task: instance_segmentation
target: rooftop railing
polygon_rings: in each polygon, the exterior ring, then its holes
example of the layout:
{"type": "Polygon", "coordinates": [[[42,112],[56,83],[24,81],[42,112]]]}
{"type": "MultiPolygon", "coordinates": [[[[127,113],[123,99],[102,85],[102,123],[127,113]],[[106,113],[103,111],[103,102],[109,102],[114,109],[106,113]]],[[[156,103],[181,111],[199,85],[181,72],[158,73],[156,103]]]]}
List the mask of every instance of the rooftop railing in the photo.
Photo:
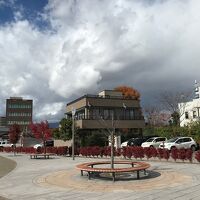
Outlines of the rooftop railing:
{"type": "Polygon", "coordinates": [[[84,95],[80,97],[79,98],[74,100],[67,104],[67,106],[72,104],[84,98],[90,98],[105,99],[114,99],[129,100],[137,100],[137,98],[133,97],[116,96],[104,95],[106,96],[98,95],[97,95],[88,94],[84,95]]]}

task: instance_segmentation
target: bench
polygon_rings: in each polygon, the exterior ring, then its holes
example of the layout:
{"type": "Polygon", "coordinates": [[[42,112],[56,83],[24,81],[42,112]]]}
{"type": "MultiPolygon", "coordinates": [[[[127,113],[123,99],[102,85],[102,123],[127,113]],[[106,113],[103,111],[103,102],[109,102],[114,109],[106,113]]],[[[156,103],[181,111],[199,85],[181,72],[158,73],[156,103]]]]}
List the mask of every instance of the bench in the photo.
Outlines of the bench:
{"type": "Polygon", "coordinates": [[[56,155],[52,153],[45,153],[47,154],[41,153],[36,153],[34,154],[30,154],[30,159],[35,159],[40,158],[49,159],[50,157],[56,155]]]}
{"type": "Polygon", "coordinates": [[[146,169],[150,167],[150,164],[143,162],[122,161],[115,161],[114,164],[126,164],[130,165],[130,167],[122,168],[94,168],[94,166],[99,165],[111,164],[110,163],[110,161],[103,161],[101,162],[95,162],[83,163],[76,166],[76,168],[80,170],[81,172],[81,176],[83,176],[83,173],[84,171],[88,173],[88,179],[90,179],[92,174],[109,173],[111,173],[113,181],[115,181],[115,179],[116,173],[131,172],[137,172],[137,179],[141,178],[140,177],[140,171],[144,171],[145,175],[146,173],[146,169]]]}

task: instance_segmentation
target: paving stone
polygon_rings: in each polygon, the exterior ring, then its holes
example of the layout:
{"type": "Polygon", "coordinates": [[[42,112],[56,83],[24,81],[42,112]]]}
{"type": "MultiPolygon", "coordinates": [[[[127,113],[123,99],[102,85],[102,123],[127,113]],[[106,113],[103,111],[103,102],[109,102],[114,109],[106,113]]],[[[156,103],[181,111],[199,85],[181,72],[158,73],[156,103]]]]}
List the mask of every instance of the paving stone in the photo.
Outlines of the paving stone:
{"type": "Polygon", "coordinates": [[[52,200],[61,199],[91,200],[95,199],[96,200],[122,200],[120,199],[129,200],[138,200],[142,199],[147,200],[159,200],[157,199],[168,200],[172,199],[181,200],[192,199],[199,200],[200,192],[200,185],[199,164],[164,162],[149,162],[151,165],[152,174],[157,174],[156,176],[148,179],[125,181],[116,181],[114,184],[112,181],[95,179],[89,180],[86,176],[81,178],[80,172],[75,170],[76,165],[84,162],[88,162],[96,160],[91,158],[75,158],[75,161],[68,157],[57,157],[54,159],[42,160],[44,159],[30,159],[28,155],[23,155],[14,157],[9,154],[0,153],[0,156],[3,156],[12,159],[17,162],[17,167],[11,172],[0,179],[0,192],[1,196],[12,200],[20,199],[18,200],[25,200],[29,199],[34,200],[52,200]]]}

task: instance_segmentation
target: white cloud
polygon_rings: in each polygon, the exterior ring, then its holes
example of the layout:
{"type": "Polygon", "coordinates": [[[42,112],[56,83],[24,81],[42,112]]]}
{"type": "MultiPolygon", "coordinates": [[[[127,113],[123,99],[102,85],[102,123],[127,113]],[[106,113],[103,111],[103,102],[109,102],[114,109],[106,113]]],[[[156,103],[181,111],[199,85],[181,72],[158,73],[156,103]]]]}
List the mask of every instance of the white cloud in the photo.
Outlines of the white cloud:
{"type": "Polygon", "coordinates": [[[27,96],[32,97],[35,101],[35,116],[38,118],[55,118],[62,115],[65,111],[64,106],[67,101],[75,96],[79,96],[86,92],[90,93],[104,88],[102,87],[111,88],[121,84],[126,84],[137,87],[144,95],[161,90],[165,87],[168,89],[175,89],[174,85],[185,87],[190,84],[194,79],[198,80],[199,68],[200,63],[199,58],[200,45],[197,38],[200,34],[200,2],[195,0],[185,1],[177,0],[155,1],[151,1],[111,0],[93,1],[89,0],[77,1],[72,0],[64,1],[49,0],[44,13],[42,13],[43,19],[48,20],[51,26],[50,30],[41,30],[30,22],[21,18],[20,11],[15,12],[15,21],[9,24],[0,26],[0,64],[1,100],[12,96],[27,96]]]}
{"type": "MultiPolygon", "coordinates": [[[[36,111],[38,111],[36,114],[36,118],[38,119],[39,117],[39,119],[45,116],[45,115],[49,116],[53,116],[57,115],[59,111],[63,108],[64,104],[59,102],[58,103],[56,102],[54,103],[52,103],[48,104],[48,103],[43,106],[39,106],[40,108],[41,109],[36,111]]],[[[64,117],[64,114],[63,115],[64,117]]]]}

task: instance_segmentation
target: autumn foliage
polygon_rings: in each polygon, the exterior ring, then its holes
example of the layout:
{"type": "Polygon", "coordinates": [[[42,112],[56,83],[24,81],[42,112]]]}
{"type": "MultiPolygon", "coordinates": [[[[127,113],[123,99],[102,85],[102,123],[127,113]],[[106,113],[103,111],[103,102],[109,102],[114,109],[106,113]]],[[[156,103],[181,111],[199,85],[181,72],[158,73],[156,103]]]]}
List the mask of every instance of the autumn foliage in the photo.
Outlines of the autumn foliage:
{"type": "Polygon", "coordinates": [[[196,160],[199,162],[200,162],[200,150],[198,150],[195,155],[196,160]]]}
{"type": "Polygon", "coordinates": [[[122,92],[122,94],[125,98],[130,99],[128,98],[133,98],[139,100],[140,98],[140,93],[135,89],[131,87],[125,86],[119,86],[114,89],[117,91],[122,92]]]}
{"type": "Polygon", "coordinates": [[[9,139],[10,143],[15,144],[17,143],[20,137],[20,131],[21,133],[20,126],[17,124],[13,124],[15,125],[10,126],[9,131],[9,139]]]}
{"type": "Polygon", "coordinates": [[[33,124],[35,123],[30,124],[30,126],[29,127],[32,132],[32,133],[36,139],[41,139],[43,142],[43,144],[45,152],[46,154],[46,145],[45,145],[47,140],[51,138],[52,134],[47,121],[43,121],[39,123],[37,123],[33,124]]]}
{"type": "Polygon", "coordinates": [[[12,124],[14,125],[10,126],[9,131],[9,140],[12,145],[13,143],[14,152],[14,156],[16,153],[16,144],[18,141],[20,137],[20,131],[21,133],[20,126],[17,124],[12,124]]]}

